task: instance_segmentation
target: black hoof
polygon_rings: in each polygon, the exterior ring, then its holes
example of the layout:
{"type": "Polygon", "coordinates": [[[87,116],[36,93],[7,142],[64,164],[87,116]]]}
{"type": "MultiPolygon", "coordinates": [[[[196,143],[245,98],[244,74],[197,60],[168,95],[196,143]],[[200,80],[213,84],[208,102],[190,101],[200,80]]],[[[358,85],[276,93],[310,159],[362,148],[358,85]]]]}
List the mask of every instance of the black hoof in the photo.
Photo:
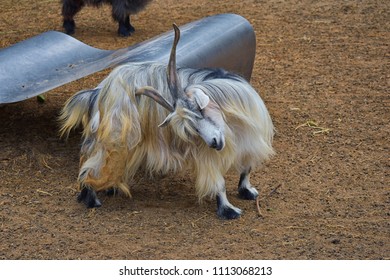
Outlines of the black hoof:
{"type": "Polygon", "coordinates": [[[131,36],[131,32],[119,32],[118,30],[118,35],[121,37],[130,37],[131,36]]]}
{"type": "Polygon", "coordinates": [[[216,198],[217,202],[217,214],[219,218],[228,220],[232,219],[236,219],[239,218],[242,212],[240,208],[235,207],[228,202],[223,200],[218,194],[216,198]]]}
{"type": "Polygon", "coordinates": [[[63,26],[65,30],[66,34],[71,35],[75,33],[75,21],[73,20],[64,20],[63,25],[63,26]]]}
{"type": "Polygon", "coordinates": [[[135,27],[134,29],[133,25],[130,24],[128,27],[128,29],[131,33],[135,32],[135,27]]]}
{"type": "Polygon", "coordinates": [[[94,208],[99,207],[102,205],[97,196],[95,191],[87,187],[86,187],[82,189],[77,198],[77,201],[81,203],[82,202],[89,208],[94,208]]]}
{"type": "Polygon", "coordinates": [[[125,21],[119,21],[118,30],[118,35],[124,37],[132,36],[131,35],[134,31],[135,33],[135,28],[131,25],[129,16],[125,21]]]}
{"type": "Polygon", "coordinates": [[[127,37],[131,36],[132,32],[135,32],[133,31],[129,28],[123,27],[125,26],[120,26],[118,29],[118,35],[122,37],[127,37]]]}
{"type": "Polygon", "coordinates": [[[258,195],[257,191],[253,188],[252,190],[247,188],[239,188],[238,190],[238,194],[239,198],[247,200],[255,200],[258,196],[258,195]]]}
{"type": "Polygon", "coordinates": [[[217,213],[218,217],[225,220],[237,219],[238,218],[241,216],[241,210],[237,208],[224,207],[219,209],[218,208],[217,213]]]}

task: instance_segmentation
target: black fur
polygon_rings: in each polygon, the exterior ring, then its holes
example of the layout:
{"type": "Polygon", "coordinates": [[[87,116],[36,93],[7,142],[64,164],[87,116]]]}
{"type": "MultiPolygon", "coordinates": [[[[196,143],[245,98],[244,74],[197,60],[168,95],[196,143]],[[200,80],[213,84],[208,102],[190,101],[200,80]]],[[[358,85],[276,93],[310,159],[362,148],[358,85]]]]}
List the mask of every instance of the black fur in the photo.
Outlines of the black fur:
{"type": "Polygon", "coordinates": [[[256,195],[246,188],[247,187],[243,185],[243,181],[246,179],[249,174],[251,170],[251,168],[248,169],[248,170],[242,173],[241,173],[238,186],[238,197],[242,199],[249,200],[254,200],[256,199],[258,195],[256,195]]]}
{"type": "Polygon", "coordinates": [[[135,14],[142,10],[151,0],[61,0],[62,4],[63,26],[67,34],[74,34],[76,25],[75,24],[74,17],[85,5],[89,5],[99,7],[104,3],[112,5],[112,16],[115,21],[118,22],[118,34],[121,36],[130,36],[135,29],[130,22],[130,15],[135,14]]]}
{"type": "Polygon", "coordinates": [[[98,96],[98,94],[99,90],[97,89],[93,89],[95,90],[91,90],[91,96],[89,100],[89,104],[88,109],[89,107],[88,113],[89,119],[92,119],[93,115],[92,117],[92,108],[93,108],[95,103],[98,96]]]}
{"type": "Polygon", "coordinates": [[[118,189],[113,187],[114,188],[107,189],[105,192],[106,196],[114,196],[118,194],[118,189]]]}
{"type": "Polygon", "coordinates": [[[215,68],[217,69],[209,69],[212,71],[207,75],[205,76],[204,80],[221,79],[229,79],[237,81],[242,81],[243,79],[242,77],[237,74],[230,72],[220,68],[215,68]]]}

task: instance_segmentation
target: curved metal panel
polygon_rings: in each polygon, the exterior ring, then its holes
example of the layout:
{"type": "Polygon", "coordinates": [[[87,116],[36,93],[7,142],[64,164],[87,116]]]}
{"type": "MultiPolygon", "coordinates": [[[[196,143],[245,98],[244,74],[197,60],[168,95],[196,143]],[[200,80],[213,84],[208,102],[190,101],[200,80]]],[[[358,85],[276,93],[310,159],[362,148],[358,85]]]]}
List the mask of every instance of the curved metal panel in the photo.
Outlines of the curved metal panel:
{"type": "MultiPolygon", "coordinates": [[[[16,44],[7,48],[0,50],[0,104],[20,101],[37,95],[62,85],[107,68],[125,63],[154,61],[164,63],[168,61],[173,39],[173,30],[146,41],[129,47],[117,50],[101,50],[87,45],[66,34],[54,31],[49,31],[16,44]]],[[[209,17],[181,26],[181,39],[177,48],[177,62],[178,66],[195,68],[210,67],[220,67],[240,74],[249,80],[251,75],[255,56],[255,35],[252,27],[247,20],[240,16],[232,14],[222,14],[209,17]]]]}

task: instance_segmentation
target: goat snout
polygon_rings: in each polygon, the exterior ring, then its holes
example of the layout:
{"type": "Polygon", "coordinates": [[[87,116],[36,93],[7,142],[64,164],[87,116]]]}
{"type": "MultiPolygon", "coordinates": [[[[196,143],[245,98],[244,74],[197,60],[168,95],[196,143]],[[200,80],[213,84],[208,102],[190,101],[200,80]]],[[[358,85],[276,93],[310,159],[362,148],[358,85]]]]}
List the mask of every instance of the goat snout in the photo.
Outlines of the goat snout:
{"type": "Polygon", "coordinates": [[[215,136],[212,140],[210,147],[211,148],[215,149],[219,151],[223,149],[224,145],[224,143],[223,139],[218,140],[215,136]]]}

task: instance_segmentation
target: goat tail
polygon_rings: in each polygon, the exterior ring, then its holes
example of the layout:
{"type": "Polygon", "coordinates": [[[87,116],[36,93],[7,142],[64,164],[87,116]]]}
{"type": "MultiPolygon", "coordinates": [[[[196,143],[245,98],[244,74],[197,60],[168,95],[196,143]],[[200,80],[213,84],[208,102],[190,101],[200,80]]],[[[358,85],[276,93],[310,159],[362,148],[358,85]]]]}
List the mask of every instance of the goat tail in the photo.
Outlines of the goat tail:
{"type": "Polygon", "coordinates": [[[61,111],[58,119],[61,124],[60,132],[60,136],[63,137],[68,138],[70,131],[78,127],[81,123],[85,126],[89,121],[89,113],[94,102],[98,89],[91,89],[89,90],[84,90],[79,92],[67,100],[67,101],[61,111]]]}

